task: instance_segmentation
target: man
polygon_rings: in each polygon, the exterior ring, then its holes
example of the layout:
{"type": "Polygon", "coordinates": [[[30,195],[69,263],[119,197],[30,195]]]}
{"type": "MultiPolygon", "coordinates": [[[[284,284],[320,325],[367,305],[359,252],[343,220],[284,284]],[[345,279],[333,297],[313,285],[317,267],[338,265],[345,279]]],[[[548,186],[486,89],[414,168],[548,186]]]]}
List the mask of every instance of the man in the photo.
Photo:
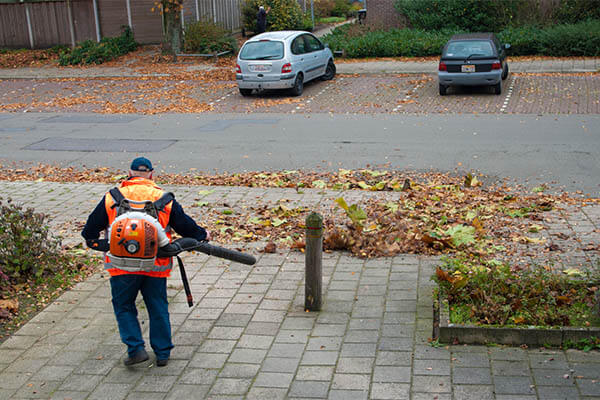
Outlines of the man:
{"type": "Polygon", "coordinates": [[[270,10],[270,6],[265,10],[264,6],[260,6],[257,15],[257,35],[266,31],[266,17],[270,10]]]}
{"type": "MultiPolygon", "coordinates": [[[[127,367],[148,360],[137,315],[135,301],[139,291],[142,295],[149,315],[150,329],[150,344],[156,356],[156,363],[158,367],[166,366],[173,346],[171,338],[171,328],[169,319],[167,293],[167,278],[170,274],[172,263],[171,257],[157,257],[152,271],[128,272],[115,267],[108,256],[105,256],[105,269],[109,272],[113,307],[117,321],[121,338],[128,349],[128,357],[123,361],[127,367]]],[[[128,179],[120,184],[119,190],[126,199],[137,201],[156,201],[165,193],[152,181],[153,173],[152,163],[147,158],[138,157],[131,163],[128,179]]],[[[170,227],[183,237],[191,237],[197,240],[210,240],[210,235],[206,230],[200,227],[183,210],[180,204],[172,198],[158,213],[158,220],[171,241],[170,227]]],[[[89,247],[93,247],[99,236],[100,232],[108,228],[116,218],[118,204],[111,194],[107,193],[89,216],[82,233],[89,247]]]]}

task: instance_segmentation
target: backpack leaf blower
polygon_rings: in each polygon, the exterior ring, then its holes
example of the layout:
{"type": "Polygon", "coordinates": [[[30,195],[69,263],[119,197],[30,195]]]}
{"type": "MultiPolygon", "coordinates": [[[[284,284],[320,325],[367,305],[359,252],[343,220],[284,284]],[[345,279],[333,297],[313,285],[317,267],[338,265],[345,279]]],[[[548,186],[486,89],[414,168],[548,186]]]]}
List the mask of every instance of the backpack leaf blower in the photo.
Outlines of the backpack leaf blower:
{"type": "MultiPolygon", "coordinates": [[[[177,257],[178,264],[186,295],[188,304],[191,308],[193,305],[193,300],[183,262],[179,256],[180,253],[186,251],[199,251],[208,255],[226,259],[248,265],[254,265],[257,259],[252,255],[210,244],[204,241],[199,241],[193,238],[181,238],[159,248],[157,253],[157,257],[177,257]]],[[[88,240],[86,243],[91,249],[104,252],[110,251],[109,239],[97,239],[95,240],[88,240]]]]}

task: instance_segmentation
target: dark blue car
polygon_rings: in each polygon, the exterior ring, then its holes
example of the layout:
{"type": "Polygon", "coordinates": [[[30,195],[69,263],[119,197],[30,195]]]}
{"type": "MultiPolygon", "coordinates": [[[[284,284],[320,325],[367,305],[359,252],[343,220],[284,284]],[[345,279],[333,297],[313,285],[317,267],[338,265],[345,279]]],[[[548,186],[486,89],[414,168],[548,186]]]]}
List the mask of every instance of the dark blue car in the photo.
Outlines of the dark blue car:
{"type": "Polygon", "coordinates": [[[501,44],[493,33],[455,34],[446,44],[443,49],[438,69],[439,89],[440,95],[446,95],[448,86],[492,86],[496,95],[500,95],[502,91],[502,80],[506,79],[509,73],[506,50],[511,46],[507,44],[501,44]]]}

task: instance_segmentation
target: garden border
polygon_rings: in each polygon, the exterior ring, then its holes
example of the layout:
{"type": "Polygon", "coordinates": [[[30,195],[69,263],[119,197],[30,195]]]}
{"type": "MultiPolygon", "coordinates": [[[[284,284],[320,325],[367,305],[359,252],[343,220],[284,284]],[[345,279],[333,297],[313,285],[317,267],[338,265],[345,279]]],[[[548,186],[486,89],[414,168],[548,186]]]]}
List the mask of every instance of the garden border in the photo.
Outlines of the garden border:
{"type": "Polygon", "coordinates": [[[600,337],[600,328],[594,327],[590,328],[562,327],[555,329],[550,329],[531,327],[516,328],[502,327],[486,327],[474,325],[465,325],[450,323],[448,301],[440,295],[437,300],[437,310],[434,310],[434,336],[440,343],[481,344],[500,344],[509,345],[548,346],[559,347],[565,345],[567,341],[576,342],[594,337],[600,337]]]}

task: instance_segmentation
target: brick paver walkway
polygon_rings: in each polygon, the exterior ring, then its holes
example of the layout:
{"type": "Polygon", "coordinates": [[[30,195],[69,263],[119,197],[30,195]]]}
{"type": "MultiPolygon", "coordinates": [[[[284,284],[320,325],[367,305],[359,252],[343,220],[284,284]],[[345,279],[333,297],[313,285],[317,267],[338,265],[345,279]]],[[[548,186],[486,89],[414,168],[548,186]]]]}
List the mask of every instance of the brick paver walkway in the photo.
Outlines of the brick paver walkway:
{"type": "MultiPolygon", "coordinates": [[[[432,330],[431,277],[437,258],[411,255],[364,260],[339,252],[324,254],[324,306],[321,312],[304,313],[304,254],[284,251],[269,255],[249,250],[260,258],[253,268],[198,254],[184,255],[196,304],[188,308],[177,272],[169,280],[170,309],[175,346],[169,366],[157,369],[151,361],[134,368],[124,368],[125,347],[121,344],[111,306],[107,274],[97,274],[65,293],[0,346],[0,398],[11,399],[294,399],[307,398],[350,399],[591,399],[600,397],[600,353],[593,352],[455,345],[435,348],[427,344],[432,330]]],[[[40,211],[70,210],[52,222],[57,227],[83,220],[109,186],[105,185],[20,182],[0,182],[0,196],[24,202],[40,211]]],[[[311,189],[300,196],[292,190],[224,187],[215,189],[209,200],[226,200],[233,207],[252,203],[275,204],[284,197],[308,206],[316,206],[330,195],[311,189]]],[[[571,229],[582,236],[595,227],[599,209],[571,210],[563,220],[557,220],[557,229],[571,229]]],[[[172,187],[180,202],[189,209],[200,187],[172,187]]],[[[355,197],[384,195],[357,191],[350,194],[355,197]]],[[[79,241],[78,232],[71,231],[67,241],[79,241]]],[[[141,307],[140,316],[147,328],[147,316],[141,307]]]]}

